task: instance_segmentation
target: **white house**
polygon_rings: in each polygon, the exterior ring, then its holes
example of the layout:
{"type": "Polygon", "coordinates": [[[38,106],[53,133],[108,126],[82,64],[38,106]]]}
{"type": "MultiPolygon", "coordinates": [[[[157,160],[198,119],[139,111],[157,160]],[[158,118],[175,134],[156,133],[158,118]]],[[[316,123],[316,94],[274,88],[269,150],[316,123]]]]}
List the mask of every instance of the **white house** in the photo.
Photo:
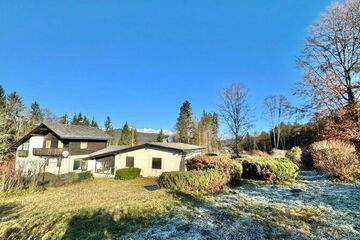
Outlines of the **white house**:
{"type": "Polygon", "coordinates": [[[160,176],[162,172],[177,171],[181,171],[185,170],[185,161],[195,156],[203,153],[204,148],[199,146],[181,143],[165,143],[152,142],[134,146],[111,146],[107,148],[91,154],[83,159],[87,160],[87,169],[91,171],[96,175],[114,175],[117,169],[132,167],[139,168],[141,169],[141,175],[144,177],[160,176]]]}
{"type": "Polygon", "coordinates": [[[16,150],[16,169],[26,172],[35,172],[44,171],[56,174],[63,174],[71,172],[89,171],[93,172],[95,176],[114,175],[117,169],[132,167],[141,168],[141,175],[145,177],[154,176],[158,176],[163,172],[185,170],[185,161],[190,158],[203,153],[204,148],[199,146],[180,143],[157,143],[153,142],[132,146],[108,146],[109,136],[103,131],[99,129],[90,127],[75,125],[68,125],[51,122],[45,122],[36,127],[13,145],[11,149],[16,150]]]}
{"type": "Polygon", "coordinates": [[[13,145],[11,149],[16,150],[16,169],[26,172],[37,172],[45,170],[47,172],[55,174],[63,174],[71,172],[79,172],[87,169],[83,158],[94,152],[107,147],[109,136],[99,129],[91,127],[60,124],[52,122],[45,122],[36,127],[13,145]]]}

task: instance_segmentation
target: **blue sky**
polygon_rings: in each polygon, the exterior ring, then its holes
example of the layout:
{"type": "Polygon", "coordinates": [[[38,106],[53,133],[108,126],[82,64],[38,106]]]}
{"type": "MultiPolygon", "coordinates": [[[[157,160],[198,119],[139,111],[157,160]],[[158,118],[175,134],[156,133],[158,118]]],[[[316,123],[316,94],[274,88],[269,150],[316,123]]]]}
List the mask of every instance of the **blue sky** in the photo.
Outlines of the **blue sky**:
{"type": "Polygon", "coordinates": [[[15,91],[19,93],[27,105],[36,100],[45,108],[49,108],[56,114],[82,112],[102,123],[107,115],[111,116],[115,127],[119,127],[126,121],[139,128],[159,128],[172,129],[183,101],[188,99],[192,104],[194,114],[200,114],[203,110],[216,112],[219,101],[219,91],[229,83],[240,82],[249,89],[250,96],[249,101],[254,109],[255,129],[268,129],[269,125],[262,117],[262,102],[266,95],[282,94],[288,96],[294,104],[300,101],[291,96],[295,83],[301,80],[301,70],[295,65],[295,57],[300,54],[309,26],[332,1],[326,0],[306,0],[208,1],[165,1],[134,0],[122,1],[11,1],[0,0],[0,82],[8,92],[15,91]]]}

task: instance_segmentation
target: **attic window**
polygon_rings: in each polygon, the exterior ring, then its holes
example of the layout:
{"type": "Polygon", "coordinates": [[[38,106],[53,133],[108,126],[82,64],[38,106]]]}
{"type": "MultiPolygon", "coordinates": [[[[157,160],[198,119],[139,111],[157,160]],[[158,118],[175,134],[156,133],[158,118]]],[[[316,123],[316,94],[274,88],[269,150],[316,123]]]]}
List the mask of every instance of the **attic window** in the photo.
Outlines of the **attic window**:
{"type": "Polygon", "coordinates": [[[24,150],[28,151],[29,149],[29,141],[25,142],[22,144],[22,150],[24,150]]]}
{"type": "Polygon", "coordinates": [[[80,149],[87,149],[87,147],[88,143],[86,142],[80,142],[80,149]]]}
{"type": "Polygon", "coordinates": [[[45,147],[46,149],[50,149],[51,147],[51,140],[46,140],[45,143],[45,147]]]}
{"type": "Polygon", "coordinates": [[[58,148],[61,149],[64,147],[63,142],[59,140],[58,143],[58,148]]]}

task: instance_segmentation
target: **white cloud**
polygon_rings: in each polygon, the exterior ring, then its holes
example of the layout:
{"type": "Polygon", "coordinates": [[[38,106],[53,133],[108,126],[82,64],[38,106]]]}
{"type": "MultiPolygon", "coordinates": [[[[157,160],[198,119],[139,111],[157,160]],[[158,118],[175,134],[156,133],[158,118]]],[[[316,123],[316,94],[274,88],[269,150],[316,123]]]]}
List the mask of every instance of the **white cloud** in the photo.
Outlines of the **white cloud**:
{"type": "MultiPolygon", "coordinates": [[[[158,133],[162,130],[161,129],[145,128],[138,128],[137,130],[138,132],[147,133],[158,133]]],[[[169,130],[163,129],[163,132],[168,135],[172,135],[174,134],[173,132],[169,130]]]]}

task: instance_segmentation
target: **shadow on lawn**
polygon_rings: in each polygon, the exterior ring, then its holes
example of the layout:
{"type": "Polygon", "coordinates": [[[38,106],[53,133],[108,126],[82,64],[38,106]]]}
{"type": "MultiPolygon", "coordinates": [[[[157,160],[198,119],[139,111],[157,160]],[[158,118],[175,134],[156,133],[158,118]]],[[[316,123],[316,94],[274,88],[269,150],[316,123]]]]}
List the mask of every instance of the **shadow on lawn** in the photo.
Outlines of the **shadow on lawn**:
{"type": "MultiPolygon", "coordinates": [[[[17,219],[19,217],[19,213],[18,212],[21,207],[19,204],[11,203],[7,203],[0,205],[0,222],[4,223],[10,221],[17,219]]],[[[17,227],[11,227],[7,229],[6,230],[3,234],[4,239],[18,239],[18,235],[20,231],[21,230],[17,227]]]]}
{"type": "Polygon", "coordinates": [[[106,211],[101,209],[95,212],[89,212],[85,211],[71,218],[66,231],[62,238],[63,239],[111,239],[118,238],[128,233],[137,231],[141,227],[147,226],[149,224],[154,221],[160,221],[159,217],[143,217],[139,216],[135,217],[129,216],[125,216],[118,220],[115,220],[113,215],[106,211]]]}

